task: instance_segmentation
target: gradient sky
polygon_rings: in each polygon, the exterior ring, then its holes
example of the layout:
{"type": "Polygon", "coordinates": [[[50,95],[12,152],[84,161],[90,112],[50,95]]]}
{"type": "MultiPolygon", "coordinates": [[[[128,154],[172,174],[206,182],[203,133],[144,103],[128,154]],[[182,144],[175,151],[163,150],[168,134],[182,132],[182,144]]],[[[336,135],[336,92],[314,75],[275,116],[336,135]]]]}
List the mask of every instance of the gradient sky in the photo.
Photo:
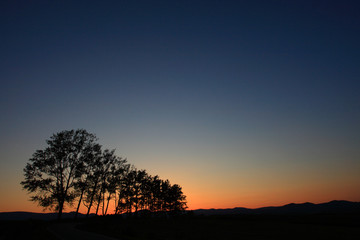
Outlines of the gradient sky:
{"type": "Polygon", "coordinates": [[[360,6],[358,1],[162,1],[6,1],[0,1],[0,211],[42,211],[35,204],[29,201],[19,182],[23,179],[23,169],[34,151],[45,147],[45,140],[58,131],[83,128],[97,135],[105,148],[116,148],[117,155],[125,157],[138,168],[182,186],[190,209],[204,208],[257,207],[307,201],[318,203],[333,200],[360,201],[360,6]]]}

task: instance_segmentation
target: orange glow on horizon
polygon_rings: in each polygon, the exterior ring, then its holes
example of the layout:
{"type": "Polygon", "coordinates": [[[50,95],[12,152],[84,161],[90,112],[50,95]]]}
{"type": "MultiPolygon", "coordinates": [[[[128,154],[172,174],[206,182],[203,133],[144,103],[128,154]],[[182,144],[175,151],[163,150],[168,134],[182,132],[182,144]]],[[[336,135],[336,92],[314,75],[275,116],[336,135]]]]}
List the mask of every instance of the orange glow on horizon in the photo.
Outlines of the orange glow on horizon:
{"type": "MultiPolygon", "coordinates": [[[[279,206],[291,203],[301,203],[305,202],[320,203],[337,200],[360,201],[360,181],[355,173],[357,169],[353,168],[354,173],[347,171],[336,176],[328,174],[330,177],[324,176],[320,177],[317,174],[307,175],[305,179],[300,173],[291,173],[292,177],[283,174],[282,178],[279,177],[275,178],[271,174],[266,175],[266,171],[257,173],[258,178],[252,177],[251,172],[248,176],[242,173],[236,173],[231,177],[231,172],[223,177],[214,180],[213,175],[208,173],[200,176],[197,172],[189,172],[189,175],[184,176],[183,171],[176,171],[169,175],[169,170],[163,172],[159,175],[164,179],[171,179],[172,184],[179,184],[182,188],[183,192],[187,197],[188,210],[219,208],[233,208],[237,207],[256,208],[270,206],[279,206]]],[[[17,185],[8,185],[2,188],[0,192],[5,193],[0,195],[0,212],[20,211],[39,212],[52,212],[48,210],[43,211],[36,203],[29,201],[29,195],[17,185]]],[[[63,212],[76,211],[77,202],[74,202],[72,207],[67,206],[63,212]]],[[[17,179],[9,175],[5,180],[16,183],[20,183],[21,179],[17,179]]],[[[114,214],[114,201],[111,201],[109,207],[108,214],[114,214]]],[[[86,213],[86,209],[83,205],[80,210],[81,213],[86,213]]],[[[99,209],[100,215],[103,210],[99,209]]]]}
{"type": "MultiPolygon", "coordinates": [[[[251,208],[256,208],[270,206],[280,206],[291,203],[302,203],[307,202],[318,203],[322,203],[334,200],[360,201],[360,194],[348,194],[348,188],[344,188],[343,190],[339,189],[337,192],[327,191],[319,191],[315,189],[311,189],[300,191],[286,191],[288,192],[275,191],[271,194],[262,193],[244,194],[240,194],[229,196],[218,196],[214,193],[191,193],[187,196],[188,204],[188,210],[205,209],[215,208],[215,209],[240,207],[251,208]]],[[[3,201],[2,203],[0,212],[24,211],[33,212],[52,212],[54,211],[47,210],[43,211],[41,207],[37,206],[36,203],[22,199],[18,199],[17,201],[7,202],[5,206],[3,201]]],[[[108,210],[108,214],[113,214],[115,208],[114,201],[111,201],[108,210]]],[[[67,206],[64,210],[64,212],[71,212],[76,210],[76,202],[73,207],[67,206]]],[[[83,205],[80,209],[80,213],[86,214],[87,210],[83,205]]],[[[99,215],[102,215],[102,210],[100,207],[99,211],[99,215]]],[[[90,213],[95,213],[94,207],[90,213]]]]}

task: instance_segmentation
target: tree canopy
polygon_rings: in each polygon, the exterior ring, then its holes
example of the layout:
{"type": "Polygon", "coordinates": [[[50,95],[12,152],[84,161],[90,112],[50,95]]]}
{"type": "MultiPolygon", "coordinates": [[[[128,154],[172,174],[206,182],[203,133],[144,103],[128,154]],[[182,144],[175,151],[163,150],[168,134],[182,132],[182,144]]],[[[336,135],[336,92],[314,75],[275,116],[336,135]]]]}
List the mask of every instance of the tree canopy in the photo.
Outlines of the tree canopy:
{"type": "Polygon", "coordinates": [[[83,129],[74,130],[64,131],[54,134],[46,141],[47,147],[42,150],[36,150],[23,170],[25,178],[21,183],[24,189],[31,193],[31,200],[38,203],[41,207],[57,210],[59,220],[66,205],[71,207],[76,200],[76,216],[82,203],[87,209],[87,216],[93,208],[96,214],[100,214],[100,208],[103,215],[107,214],[110,201],[114,200],[116,214],[137,212],[141,210],[147,210],[151,212],[162,211],[180,212],[186,209],[186,197],[178,184],[171,185],[169,180],[162,180],[157,176],[151,176],[144,170],[138,170],[125,159],[115,155],[115,150],[102,149],[102,146],[97,143],[97,137],[83,129]]]}

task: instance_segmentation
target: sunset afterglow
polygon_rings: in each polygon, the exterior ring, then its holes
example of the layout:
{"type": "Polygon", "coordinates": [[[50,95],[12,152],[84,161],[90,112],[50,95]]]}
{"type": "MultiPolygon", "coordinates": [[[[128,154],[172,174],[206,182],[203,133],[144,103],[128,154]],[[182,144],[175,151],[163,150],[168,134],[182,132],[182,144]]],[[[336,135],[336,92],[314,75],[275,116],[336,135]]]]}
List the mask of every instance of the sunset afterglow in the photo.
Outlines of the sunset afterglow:
{"type": "MultiPolygon", "coordinates": [[[[47,139],[53,134],[63,130],[84,129],[95,134],[104,148],[116,149],[116,155],[125,158],[138,168],[180,185],[187,199],[189,209],[230,208],[241,207],[254,208],[306,202],[320,203],[335,200],[360,201],[360,67],[360,27],[359,6],[330,1],[134,1],[91,1],[84,3],[73,1],[67,3],[48,1],[6,1],[1,3],[0,106],[1,111],[0,142],[0,212],[15,211],[43,212],[42,208],[29,200],[29,194],[21,188],[20,182],[24,179],[23,170],[29,159],[36,150],[45,148],[47,139]]],[[[76,206],[66,206],[65,212],[74,211],[76,206]]],[[[110,202],[109,213],[114,212],[114,203],[110,202]]]]}

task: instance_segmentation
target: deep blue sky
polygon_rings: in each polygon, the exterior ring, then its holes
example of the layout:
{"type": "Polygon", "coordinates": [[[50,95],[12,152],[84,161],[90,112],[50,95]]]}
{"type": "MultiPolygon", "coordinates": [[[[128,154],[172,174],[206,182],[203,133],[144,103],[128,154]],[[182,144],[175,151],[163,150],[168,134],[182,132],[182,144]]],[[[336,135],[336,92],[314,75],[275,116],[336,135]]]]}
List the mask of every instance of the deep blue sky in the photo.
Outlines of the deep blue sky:
{"type": "MultiPolygon", "coordinates": [[[[153,174],[159,174],[181,184],[193,198],[194,206],[207,206],[262,205],[260,201],[251,205],[251,196],[266,196],[259,187],[271,180],[275,186],[284,180],[293,183],[292,189],[301,189],[302,176],[319,176],[312,180],[321,182],[320,187],[337,184],[328,181],[350,176],[345,182],[350,186],[348,192],[336,194],[337,188],[327,190],[335,193],[328,198],[346,198],[359,201],[360,195],[350,194],[359,185],[360,159],[360,66],[360,4],[356,1],[33,1],[1,1],[0,6],[0,111],[0,143],[1,175],[5,178],[11,175],[15,178],[11,185],[2,185],[2,191],[18,188],[18,180],[22,178],[22,169],[34,150],[44,147],[45,141],[52,133],[66,129],[83,128],[98,135],[105,147],[116,148],[118,153],[140,168],[146,168],[153,174]],[[196,195],[206,182],[214,186],[209,177],[218,173],[223,185],[227,184],[236,189],[236,199],[200,202],[199,198],[211,198],[205,193],[196,195]],[[269,177],[251,187],[264,174],[269,177]],[[244,192],[244,185],[251,189],[244,192]],[[245,201],[240,196],[249,196],[245,201]]],[[[280,194],[287,195],[288,188],[284,187],[280,194]]],[[[208,189],[215,195],[218,188],[208,189]]],[[[295,196],[288,201],[298,201],[295,196]]]]}

